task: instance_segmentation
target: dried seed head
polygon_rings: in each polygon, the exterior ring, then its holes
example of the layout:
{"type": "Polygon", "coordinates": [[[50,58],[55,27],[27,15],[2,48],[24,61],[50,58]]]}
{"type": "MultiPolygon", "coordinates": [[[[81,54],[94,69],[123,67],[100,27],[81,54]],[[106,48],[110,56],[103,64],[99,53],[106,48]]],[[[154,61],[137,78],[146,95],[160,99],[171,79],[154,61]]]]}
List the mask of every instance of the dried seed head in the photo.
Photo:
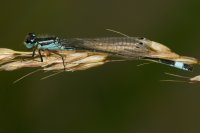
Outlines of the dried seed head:
{"type": "Polygon", "coordinates": [[[169,49],[169,48],[164,45],[163,44],[152,41],[151,42],[150,46],[154,51],[158,52],[162,52],[167,53],[172,51],[169,49]]]}
{"type": "Polygon", "coordinates": [[[11,50],[12,49],[0,48],[0,60],[1,62],[4,61],[10,60],[14,58],[15,58],[16,55],[14,54],[16,54],[15,51],[11,50]]]}
{"type": "Polygon", "coordinates": [[[190,78],[190,81],[200,81],[200,75],[199,75],[197,76],[196,76],[192,78],[190,78]]]}
{"type": "MultiPolygon", "coordinates": [[[[36,56],[34,59],[29,57],[32,55],[32,52],[24,52],[16,51],[8,49],[1,48],[0,51],[0,70],[11,71],[22,68],[31,67],[40,67],[44,70],[46,71],[59,70],[64,70],[63,61],[60,56],[59,56],[55,54],[49,54],[49,56],[43,57],[43,62],[40,61],[40,57],[36,56]],[[17,58],[20,56],[21,58],[17,58]],[[24,58],[24,60],[20,59],[24,58]]],[[[59,54],[63,56],[65,65],[65,70],[68,71],[85,70],[96,66],[101,65],[107,62],[106,59],[108,55],[107,54],[91,52],[86,52],[88,51],[82,52],[81,52],[61,51],[57,51],[58,53],[59,54]]]]}
{"type": "Polygon", "coordinates": [[[195,58],[185,56],[181,56],[178,58],[173,60],[175,61],[184,62],[182,63],[191,64],[198,64],[198,60],[195,58]]]}

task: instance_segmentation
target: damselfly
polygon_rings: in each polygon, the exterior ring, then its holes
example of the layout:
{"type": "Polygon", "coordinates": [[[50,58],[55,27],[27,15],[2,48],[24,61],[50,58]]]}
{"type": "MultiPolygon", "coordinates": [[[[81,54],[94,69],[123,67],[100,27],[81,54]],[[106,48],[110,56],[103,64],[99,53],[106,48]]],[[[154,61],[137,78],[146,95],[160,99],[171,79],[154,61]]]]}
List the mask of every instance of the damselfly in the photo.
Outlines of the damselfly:
{"type": "Polygon", "coordinates": [[[42,57],[40,51],[43,50],[55,51],[60,50],[87,50],[97,52],[104,52],[109,53],[115,55],[125,56],[130,58],[130,57],[134,58],[143,57],[143,56],[148,54],[149,52],[147,42],[148,40],[144,38],[134,37],[116,37],[96,38],[90,39],[86,38],[82,39],[82,38],[62,39],[61,39],[57,37],[38,37],[34,34],[33,33],[29,33],[26,38],[24,43],[28,49],[33,49],[33,57],[35,54],[35,52],[38,48],[38,51],[42,59],[42,57]]]}
{"type": "Polygon", "coordinates": [[[43,60],[41,53],[41,50],[47,50],[61,56],[63,61],[63,65],[65,64],[63,56],[56,51],[64,50],[85,51],[100,52],[107,53],[113,56],[119,56],[124,57],[127,59],[147,59],[152,61],[156,61],[160,63],[164,64],[184,70],[188,70],[186,71],[192,70],[192,66],[188,64],[181,62],[179,62],[168,60],[157,58],[151,56],[157,53],[161,54],[165,53],[169,54],[170,49],[163,45],[149,40],[143,37],[116,37],[94,38],[77,38],[65,39],[61,39],[57,37],[47,37],[37,36],[33,33],[29,33],[26,38],[24,43],[28,49],[33,49],[33,52],[32,57],[36,56],[35,55],[35,51],[38,50],[39,55],[41,59],[42,62],[43,60]]]}

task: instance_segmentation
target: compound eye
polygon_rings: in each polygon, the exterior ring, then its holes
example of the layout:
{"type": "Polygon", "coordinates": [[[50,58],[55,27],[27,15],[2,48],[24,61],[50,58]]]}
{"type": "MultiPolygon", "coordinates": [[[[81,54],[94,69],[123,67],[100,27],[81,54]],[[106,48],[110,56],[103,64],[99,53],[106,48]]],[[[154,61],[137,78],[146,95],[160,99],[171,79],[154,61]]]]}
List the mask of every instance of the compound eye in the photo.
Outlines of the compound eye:
{"type": "Polygon", "coordinates": [[[28,33],[28,34],[25,40],[26,43],[34,43],[36,39],[36,35],[33,33],[28,33]]]}

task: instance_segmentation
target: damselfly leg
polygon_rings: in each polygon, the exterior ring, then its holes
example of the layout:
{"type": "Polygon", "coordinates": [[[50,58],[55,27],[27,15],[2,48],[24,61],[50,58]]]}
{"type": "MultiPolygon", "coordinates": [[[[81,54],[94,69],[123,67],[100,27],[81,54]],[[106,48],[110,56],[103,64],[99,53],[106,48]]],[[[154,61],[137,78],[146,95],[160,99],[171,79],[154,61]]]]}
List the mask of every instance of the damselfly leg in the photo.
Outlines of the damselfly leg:
{"type": "Polygon", "coordinates": [[[61,57],[64,68],[65,71],[65,63],[63,55],[58,53],[59,52],[54,51],[50,51],[53,53],[61,57]]]}

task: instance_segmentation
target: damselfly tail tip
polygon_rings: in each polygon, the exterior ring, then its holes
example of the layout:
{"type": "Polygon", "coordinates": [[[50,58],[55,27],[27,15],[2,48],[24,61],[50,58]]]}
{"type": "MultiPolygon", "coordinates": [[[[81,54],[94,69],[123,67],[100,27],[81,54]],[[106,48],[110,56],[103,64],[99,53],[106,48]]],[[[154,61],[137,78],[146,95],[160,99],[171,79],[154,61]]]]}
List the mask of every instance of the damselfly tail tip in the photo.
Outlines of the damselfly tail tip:
{"type": "Polygon", "coordinates": [[[188,71],[193,71],[193,66],[188,64],[183,64],[183,68],[188,71]]]}

